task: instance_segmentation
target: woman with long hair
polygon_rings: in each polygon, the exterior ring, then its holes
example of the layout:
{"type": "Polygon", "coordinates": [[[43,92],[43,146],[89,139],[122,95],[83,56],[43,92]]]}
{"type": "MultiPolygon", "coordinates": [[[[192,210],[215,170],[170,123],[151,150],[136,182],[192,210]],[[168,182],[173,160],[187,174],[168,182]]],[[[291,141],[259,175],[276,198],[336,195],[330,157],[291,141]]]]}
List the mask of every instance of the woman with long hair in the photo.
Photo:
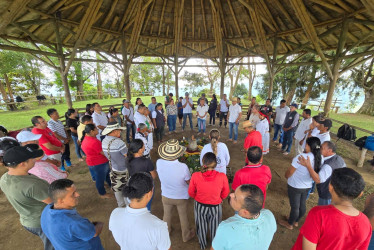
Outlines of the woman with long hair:
{"type": "Polygon", "coordinates": [[[202,162],[203,157],[207,152],[211,152],[215,154],[217,158],[217,165],[215,170],[218,172],[222,172],[222,173],[226,174],[226,168],[229,164],[230,160],[230,155],[227,147],[225,143],[219,142],[220,136],[220,131],[216,129],[212,129],[209,134],[209,138],[212,139],[210,143],[205,145],[202,150],[200,156],[200,164],[203,165],[203,160],[202,162]]]}
{"type": "Polygon", "coordinates": [[[109,116],[108,122],[117,122],[121,127],[122,125],[122,118],[120,116],[119,111],[118,109],[113,107],[112,109],[109,109],[109,113],[110,117],[109,116]]]}
{"type": "Polygon", "coordinates": [[[279,224],[287,228],[292,230],[294,226],[298,228],[298,223],[301,218],[305,215],[306,211],[306,202],[308,193],[312,186],[313,180],[307,168],[303,167],[299,162],[298,158],[301,156],[306,159],[309,159],[316,173],[319,173],[322,163],[321,149],[320,140],[315,137],[309,137],[306,141],[305,153],[296,156],[293,160],[291,165],[287,171],[286,170],[285,176],[288,180],[287,179],[288,187],[288,195],[291,208],[290,214],[287,221],[285,220],[280,220],[279,224]]]}
{"type": "Polygon", "coordinates": [[[66,122],[66,126],[70,129],[71,133],[71,136],[75,146],[75,151],[79,161],[85,161],[82,159],[86,156],[85,155],[81,148],[81,145],[78,144],[78,134],[77,129],[79,125],[78,114],[76,110],[74,109],[68,109],[68,110],[65,114],[66,122]]]}
{"type": "Polygon", "coordinates": [[[213,240],[219,224],[222,220],[222,202],[228,195],[230,191],[228,180],[225,174],[217,172],[215,169],[217,165],[217,159],[215,153],[209,152],[204,154],[202,160],[201,172],[194,172],[191,178],[188,191],[190,197],[191,197],[195,200],[194,205],[194,210],[196,230],[201,249],[205,249],[207,245],[206,235],[209,228],[210,235],[210,239],[213,240]]]}
{"type": "Polygon", "coordinates": [[[140,100],[142,99],[138,97],[136,100],[135,105],[134,112],[137,112],[138,108],[140,104],[143,104],[142,100],[140,100]]]}
{"type": "Polygon", "coordinates": [[[215,122],[216,112],[218,105],[217,99],[215,93],[214,95],[213,93],[212,98],[209,104],[209,108],[208,112],[210,116],[209,122],[209,126],[213,125],[214,126],[215,126],[215,122]]]}
{"type": "Polygon", "coordinates": [[[87,124],[84,131],[83,130],[82,148],[86,155],[86,162],[90,170],[94,173],[96,182],[96,187],[101,198],[109,198],[113,197],[106,192],[104,185],[105,180],[110,187],[111,183],[109,174],[110,170],[109,168],[108,159],[106,158],[102,149],[102,142],[95,137],[99,134],[98,130],[94,124],[87,124]]]}
{"type": "Polygon", "coordinates": [[[86,111],[85,115],[90,115],[91,117],[94,111],[94,108],[92,104],[86,104],[86,111]]]}
{"type": "MultiPolygon", "coordinates": [[[[128,165],[127,163],[129,175],[130,177],[136,173],[142,172],[146,172],[150,173],[154,180],[156,177],[156,172],[154,166],[152,162],[149,158],[143,157],[145,146],[142,140],[140,139],[134,139],[129,145],[127,156],[128,165]]],[[[147,205],[148,210],[150,211],[151,209],[151,205],[153,198],[152,196],[152,198],[147,205]]]]}

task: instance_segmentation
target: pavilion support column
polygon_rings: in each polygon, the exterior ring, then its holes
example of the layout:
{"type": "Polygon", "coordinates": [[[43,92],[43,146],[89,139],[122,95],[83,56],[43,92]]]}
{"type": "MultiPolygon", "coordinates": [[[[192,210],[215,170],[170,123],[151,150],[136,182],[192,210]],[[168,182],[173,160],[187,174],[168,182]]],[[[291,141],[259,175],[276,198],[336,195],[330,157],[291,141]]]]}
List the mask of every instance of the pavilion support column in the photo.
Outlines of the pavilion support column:
{"type": "MultiPolygon", "coordinates": [[[[163,64],[162,66],[162,85],[163,83],[162,88],[163,97],[164,96],[166,96],[165,87],[165,69],[163,64]]],[[[176,98],[178,98],[177,96],[176,98]]]]}
{"type": "Polygon", "coordinates": [[[219,58],[219,62],[220,78],[220,97],[222,100],[224,93],[225,82],[226,68],[227,64],[225,56],[226,54],[226,48],[227,50],[226,44],[222,44],[222,48],[221,53],[219,58]]]}
{"type": "Polygon", "coordinates": [[[64,89],[66,102],[68,106],[68,108],[73,108],[73,105],[70,92],[68,81],[67,77],[68,73],[66,70],[65,59],[65,57],[63,53],[63,49],[59,30],[59,25],[57,20],[55,23],[55,29],[57,45],[57,54],[59,62],[59,70],[63,86],[64,89]]]}
{"type": "Polygon", "coordinates": [[[126,95],[126,99],[130,101],[131,99],[131,90],[129,76],[130,65],[129,61],[127,57],[128,53],[127,52],[127,47],[124,34],[122,34],[121,46],[122,54],[122,61],[123,65],[122,70],[123,68],[124,81],[123,85],[124,84],[126,95]]]}
{"type": "Polygon", "coordinates": [[[178,81],[179,69],[178,71],[179,66],[178,59],[178,55],[175,55],[174,61],[174,65],[175,69],[174,67],[175,81],[175,94],[176,98],[179,98],[179,88],[178,81]]]}

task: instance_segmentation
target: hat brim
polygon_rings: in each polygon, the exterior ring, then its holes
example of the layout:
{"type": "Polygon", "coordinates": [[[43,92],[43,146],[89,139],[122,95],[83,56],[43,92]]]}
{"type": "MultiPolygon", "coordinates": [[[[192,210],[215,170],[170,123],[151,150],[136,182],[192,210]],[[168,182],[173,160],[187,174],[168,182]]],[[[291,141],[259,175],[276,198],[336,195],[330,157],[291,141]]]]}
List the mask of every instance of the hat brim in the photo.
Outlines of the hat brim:
{"type": "Polygon", "coordinates": [[[44,151],[40,149],[39,149],[35,151],[34,152],[34,156],[31,158],[39,158],[43,156],[44,155],[44,151]]]}
{"type": "Polygon", "coordinates": [[[101,134],[103,135],[107,135],[113,131],[116,130],[126,130],[126,128],[124,127],[119,127],[117,128],[108,128],[110,129],[105,128],[102,132],[101,134]]]}
{"type": "Polygon", "coordinates": [[[161,144],[158,149],[158,153],[160,157],[161,158],[169,161],[177,159],[182,156],[185,152],[186,151],[186,147],[179,145],[179,149],[173,152],[169,152],[165,150],[167,142],[165,142],[161,144]]]}

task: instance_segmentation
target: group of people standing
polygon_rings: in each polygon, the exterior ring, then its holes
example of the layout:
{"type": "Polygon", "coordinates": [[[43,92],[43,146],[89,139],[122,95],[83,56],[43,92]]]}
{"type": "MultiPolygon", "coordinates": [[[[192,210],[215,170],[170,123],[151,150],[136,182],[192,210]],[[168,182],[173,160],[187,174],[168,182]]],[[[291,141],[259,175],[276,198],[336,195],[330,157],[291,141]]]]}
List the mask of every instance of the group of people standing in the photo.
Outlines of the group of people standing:
{"type": "MultiPolygon", "coordinates": [[[[287,189],[291,210],[287,218],[278,220],[279,224],[291,230],[298,226],[306,211],[306,201],[316,184],[319,197],[318,206],[310,210],[293,249],[367,249],[372,234],[370,222],[374,224],[374,198],[369,196],[364,215],[352,206],[352,201],[362,194],[365,184],[360,174],[346,167],[343,158],[336,154],[336,147],[330,140],[331,120],[320,116],[311,117],[310,109],[304,109],[300,123],[297,103],[287,107],[283,99],[273,113],[270,98],[260,107],[254,97],[242,126],[247,135],[242,148],[245,155],[242,160],[244,166],[235,173],[231,188],[225,171],[232,160],[227,145],[221,141],[220,128],[213,128],[209,133],[210,142],[203,147],[200,156],[200,172],[191,173],[187,165],[178,159],[187,151],[176,138],[162,142],[166,123],[170,134],[176,133],[177,116],[184,131],[187,118],[193,131],[192,112],[194,105],[188,93],[175,104],[172,93],[166,97],[164,106],[153,97],[147,108],[139,97],[133,107],[128,100],[123,100],[122,110],[112,107],[106,115],[98,103],[88,106],[85,114],[78,121],[78,114],[73,108],[66,112],[66,123],[74,143],[77,156],[80,161],[86,160],[93,181],[100,196],[105,199],[113,197],[105,188],[105,182],[113,191],[118,207],[112,211],[109,222],[109,228],[116,242],[124,249],[171,249],[172,209],[177,208],[180,221],[183,243],[197,236],[201,249],[208,247],[207,234],[212,242],[212,249],[268,249],[277,229],[275,217],[271,211],[265,208],[266,194],[272,179],[271,168],[263,164],[263,156],[269,153],[271,120],[274,120],[274,142],[278,142],[278,148],[286,155],[290,152],[294,139],[296,155],[285,174],[287,189]],[[164,211],[162,220],[151,214],[151,206],[154,198],[156,177],[161,181],[161,199],[164,211]],[[222,222],[222,203],[227,198],[233,211],[233,216],[222,222]],[[194,199],[194,210],[195,228],[191,227],[188,217],[188,198],[194,199]],[[151,159],[154,135],[159,144],[157,148],[158,157],[155,166],[151,159]]],[[[4,137],[0,142],[0,159],[9,171],[1,177],[0,186],[9,201],[20,215],[21,224],[29,231],[42,239],[45,249],[103,249],[99,236],[103,228],[103,222],[91,222],[77,213],[76,209],[80,195],[73,181],[69,180],[64,166],[71,166],[68,136],[56,110],[51,108],[46,114],[52,118],[48,122],[41,116],[32,117],[33,130],[19,132],[17,139],[4,137]]],[[[206,133],[206,120],[209,113],[211,125],[215,125],[215,116],[219,111],[220,127],[229,125],[229,141],[237,144],[242,111],[239,99],[235,96],[230,103],[225,94],[219,103],[213,94],[210,104],[203,94],[197,103],[196,112],[198,133],[206,133]]]]}

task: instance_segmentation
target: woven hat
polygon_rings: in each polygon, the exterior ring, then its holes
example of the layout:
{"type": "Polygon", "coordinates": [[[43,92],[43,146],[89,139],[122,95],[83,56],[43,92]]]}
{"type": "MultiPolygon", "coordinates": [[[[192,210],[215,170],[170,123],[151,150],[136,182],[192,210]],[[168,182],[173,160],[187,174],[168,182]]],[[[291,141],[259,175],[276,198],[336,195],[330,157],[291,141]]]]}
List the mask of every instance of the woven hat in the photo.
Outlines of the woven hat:
{"type": "Polygon", "coordinates": [[[237,97],[233,97],[232,100],[233,102],[237,102],[238,101],[237,97]]]}
{"type": "Polygon", "coordinates": [[[248,120],[246,121],[244,121],[242,125],[243,129],[249,127],[253,127],[253,124],[248,120]]]}
{"type": "Polygon", "coordinates": [[[180,145],[178,140],[176,139],[171,139],[161,144],[158,149],[158,153],[161,158],[165,160],[171,161],[177,159],[181,156],[183,155],[186,150],[186,148],[185,147],[180,145]]]}
{"type": "Polygon", "coordinates": [[[104,135],[106,135],[115,130],[126,130],[126,128],[125,127],[121,127],[116,121],[114,124],[108,123],[107,127],[105,127],[105,128],[102,132],[101,134],[104,135]]]}

